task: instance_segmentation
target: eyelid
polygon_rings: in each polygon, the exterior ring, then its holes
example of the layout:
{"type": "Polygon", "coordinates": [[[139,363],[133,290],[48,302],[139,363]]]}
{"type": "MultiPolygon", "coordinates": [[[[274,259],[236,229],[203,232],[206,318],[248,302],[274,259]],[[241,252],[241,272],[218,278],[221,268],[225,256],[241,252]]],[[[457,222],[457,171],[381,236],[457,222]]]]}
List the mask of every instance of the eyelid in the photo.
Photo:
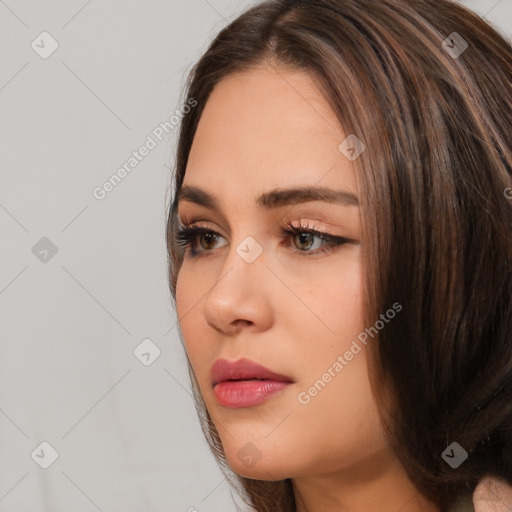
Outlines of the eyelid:
{"type": "MultiPolygon", "coordinates": [[[[287,221],[280,223],[278,237],[281,241],[280,246],[286,245],[286,249],[302,258],[310,258],[314,259],[339,250],[347,244],[360,245],[359,241],[333,234],[323,230],[318,230],[314,226],[310,227],[309,222],[304,226],[301,221],[300,226],[295,226],[291,221],[287,221]],[[311,251],[297,249],[296,247],[290,248],[293,243],[289,244],[284,243],[285,240],[293,239],[293,237],[302,234],[309,234],[325,243],[321,247],[311,251]]],[[[200,221],[190,221],[184,220],[181,227],[176,235],[176,242],[188,256],[193,258],[209,256],[215,252],[215,249],[209,250],[196,250],[196,244],[200,236],[206,234],[210,234],[218,239],[220,237],[226,239],[223,235],[214,229],[200,225],[200,221]]]]}
{"type": "MultiPolygon", "coordinates": [[[[360,244],[360,241],[355,238],[337,233],[328,228],[324,228],[322,225],[310,224],[310,220],[298,219],[292,220],[288,217],[283,217],[281,221],[274,224],[271,229],[266,232],[269,233],[276,231],[277,236],[282,239],[286,236],[285,232],[287,228],[316,232],[315,236],[324,235],[333,239],[344,240],[349,243],[360,244]]],[[[183,228],[185,225],[193,228],[211,231],[220,236],[226,239],[226,236],[221,233],[217,227],[208,225],[211,221],[200,220],[194,217],[189,218],[185,217],[182,219],[178,218],[178,228],[183,228]]],[[[332,230],[341,227],[332,225],[332,230]]]]}
{"type": "Polygon", "coordinates": [[[297,221],[294,221],[288,218],[283,218],[282,220],[283,226],[293,227],[294,229],[305,230],[313,231],[334,237],[344,238],[340,235],[338,235],[331,230],[331,228],[324,228],[322,225],[310,224],[310,221],[301,219],[297,221]]]}
{"type": "MultiPolygon", "coordinates": [[[[274,230],[281,232],[282,227],[288,225],[293,225],[294,228],[316,231],[320,233],[334,237],[351,239],[350,240],[356,243],[356,240],[350,238],[334,232],[335,229],[341,229],[343,227],[321,221],[323,224],[327,224],[328,228],[323,227],[322,224],[318,225],[317,226],[316,221],[312,221],[301,219],[287,217],[283,217],[279,222],[274,223],[271,229],[266,232],[269,233],[274,230]]],[[[210,227],[211,221],[201,220],[193,216],[188,218],[184,215],[182,219],[178,217],[178,228],[182,228],[186,225],[209,230],[214,231],[224,237],[217,226],[210,227]]]]}
{"type": "Polygon", "coordinates": [[[225,238],[225,237],[216,226],[212,227],[209,225],[204,225],[204,223],[208,223],[209,221],[196,220],[193,218],[189,219],[185,218],[183,220],[179,219],[178,226],[178,230],[187,227],[208,230],[214,232],[219,235],[225,238]]]}

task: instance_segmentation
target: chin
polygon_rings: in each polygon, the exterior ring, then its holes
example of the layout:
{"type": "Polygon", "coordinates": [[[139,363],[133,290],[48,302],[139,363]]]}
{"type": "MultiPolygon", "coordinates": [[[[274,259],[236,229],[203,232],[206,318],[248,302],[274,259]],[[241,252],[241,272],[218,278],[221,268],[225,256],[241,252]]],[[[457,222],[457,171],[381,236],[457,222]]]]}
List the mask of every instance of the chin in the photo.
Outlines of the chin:
{"type": "Polygon", "coordinates": [[[268,445],[262,446],[264,442],[259,440],[251,441],[245,441],[241,443],[236,442],[235,444],[231,438],[225,440],[224,448],[229,466],[234,472],[240,476],[252,479],[268,481],[275,481],[289,478],[291,473],[293,473],[293,469],[288,456],[280,452],[280,450],[268,445]]]}
{"type": "Polygon", "coordinates": [[[271,464],[260,459],[253,467],[249,467],[238,460],[235,453],[234,457],[227,459],[232,470],[239,476],[255,480],[270,481],[276,481],[285,479],[290,477],[290,473],[280,464],[271,464]]]}

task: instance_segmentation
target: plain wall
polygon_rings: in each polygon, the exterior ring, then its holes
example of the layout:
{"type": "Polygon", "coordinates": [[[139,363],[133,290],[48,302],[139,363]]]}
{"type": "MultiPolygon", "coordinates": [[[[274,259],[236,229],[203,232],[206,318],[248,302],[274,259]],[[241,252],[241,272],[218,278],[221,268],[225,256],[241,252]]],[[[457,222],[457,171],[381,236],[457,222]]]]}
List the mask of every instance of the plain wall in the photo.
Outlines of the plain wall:
{"type": "MultiPolygon", "coordinates": [[[[237,0],[65,1],[6,0],[0,3],[0,160],[1,164],[0,217],[2,260],[0,275],[1,346],[0,369],[0,512],[177,512],[236,511],[229,488],[202,435],[190,393],[185,354],[179,340],[167,282],[165,223],[177,127],[173,126],[161,141],[157,139],[158,127],[180,109],[181,91],[187,72],[221,28],[254,2],[237,0]],[[131,171],[101,199],[98,189],[123,165],[131,171]],[[151,148],[137,165],[129,164],[132,153],[148,142],[151,148]],[[52,449],[41,442],[48,442],[59,456],[46,470],[41,465],[51,462],[52,449]],[[137,358],[133,351],[147,339],[139,350],[146,355],[137,358]],[[59,47],[49,55],[55,40],[59,47]]],[[[463,2],[507,33],[512,34],[512,0],[475,0],[463,2]]]]}

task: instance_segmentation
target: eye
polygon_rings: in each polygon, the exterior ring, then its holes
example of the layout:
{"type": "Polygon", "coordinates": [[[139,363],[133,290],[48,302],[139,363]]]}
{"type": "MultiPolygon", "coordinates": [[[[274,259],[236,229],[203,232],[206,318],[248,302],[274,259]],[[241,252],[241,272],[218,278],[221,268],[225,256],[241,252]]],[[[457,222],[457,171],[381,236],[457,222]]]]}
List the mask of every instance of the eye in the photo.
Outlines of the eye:
{"type": "Polygon", "coordinates": [[[184,251],[188,250],[191,256],[194,257],[203,253],[197,250],[196,246],[199,241],[206,240],[205,244],[201,244],[204,252],[211,252],[217,237],[222,236],[212,230],[205,228],[193,226],[186,222],[183,222],[183,227],[178,229],[177,233],[175,235],[175,242],[180,249],[184,251]]]}
{"type": "Polygon", "coordinates": [[[207,252],[212,249],[217,237],[221,236],[212,231],[198,229],[195,238],[199,240],[201,247],[207,252]],[[205,244],[200,243],[205,240],[205,244]]]}
{"type": "Polygon", "coordinates": [[[293,242],[298,241],[299,245],[304,244],[306,250],[300,250],[291,249],[295,252],[298,252],[302,256],[308,257],[335,251],[341,246],[347,243],[354,243],[354,241],[347,238],[333,235],[329,233],[310,228],[308,224],[304,226],[294,226],[291,222],[287,222],[281,229],[283,234],[281,238],[286,238],[291,237],[293,242]],[[314,243],[315,238],[327,243],[323,246],[313,251],[308,250],[314,243]]]}
{"type": "MultiPolygon", "coordinates": [[[[280,238],[285,241],[291,239],[295,247],[291,251],[305,257],[315,256],[336,250],[341,246],[347,243],[359,243],[355,241],[344,237],[337,236],[310,228],[309,225],[296,227],[290,221],[281,226],[281,233],[280,238]],[[326,244],[315,250],[310,250],[314,243],[315,238],[326,244]]],[[[178,230],[175,236],[176,244],[184,251],[188,250],[188,254],[193,257],[201,256],[212,252],[215,247],[215,241],[223,236],[210,229],[194,226],[184,222],[183,227],[178,230]],[[199,242],[201,249],[196,249],[199,242]]]]}

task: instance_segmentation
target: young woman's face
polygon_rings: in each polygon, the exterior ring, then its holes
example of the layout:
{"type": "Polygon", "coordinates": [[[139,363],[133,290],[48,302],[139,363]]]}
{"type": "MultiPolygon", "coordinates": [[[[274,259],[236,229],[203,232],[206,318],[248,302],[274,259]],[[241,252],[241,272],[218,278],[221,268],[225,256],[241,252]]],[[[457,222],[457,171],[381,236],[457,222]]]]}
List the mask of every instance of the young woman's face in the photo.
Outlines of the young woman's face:
{"type": "Polygon", "coordinates": [[[362,318],[362,278],[360,210],[357,203],[358,189],[349,146],[339,147],[346,137],[330,107],[307,74],[264,68],[226,77],[212,92],[201,118],[188,161],[183,187],[195,187],[217,204],[217,208],[187,193],[179,203],[179,221],[216,233],[196,235],[187,247],[177,283],[177,311],[185,346],[205,402],[220,435],[230,465],[239,475],[266,480],[348,471],[355,478],[369,466],[374,473],[388,454],[370,388],[366,364],[367,348],[356,338],[364,329],[362,318]],[[245,367],[247,374],[212,373],[212,365],[221,358],[233,363],[246,358],[288,379],[287,383],[273,381],[269,376],[245,367]],[[344,243],[329,242],[314,234],[284,234],[286,223],[349,239],[344,243]],[[318,188],[340,193],[335,201],[303,199],[318,188]],[[304,188],[303,195],[288,194],[256,202],[262,194],[304,188]],[[242,381],[213,383],[238,376],[242,381]],[[259,376],[267,381],[248,381],[259,376]]]}

